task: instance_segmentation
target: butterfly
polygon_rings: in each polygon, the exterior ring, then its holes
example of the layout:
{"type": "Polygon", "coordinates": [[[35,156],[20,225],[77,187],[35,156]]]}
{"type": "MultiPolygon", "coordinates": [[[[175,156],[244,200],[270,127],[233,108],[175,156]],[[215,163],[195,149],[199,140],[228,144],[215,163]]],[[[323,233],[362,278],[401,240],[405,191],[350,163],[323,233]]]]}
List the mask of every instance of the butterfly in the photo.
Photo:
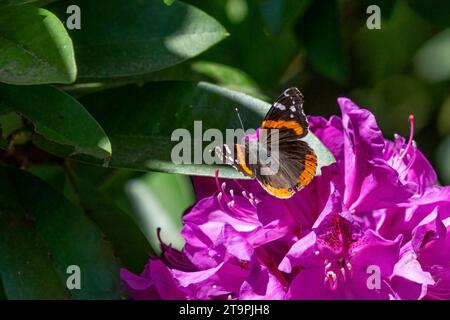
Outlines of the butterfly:
{"type": "Polygon", "coordinates": [[[271,106],[260,127],[265,134],[256,134],[256,139],[246,139],[240,144],[233,144],[232,149],[227,144],[216,147],[215,151],[222,163],[230,165],[246,176],[256,179],[269,194],[279,198],[289,198],[312,181],[316,173],[317,163],[317,157],[314,151],[307,142],[302,140],[308,133],[308,123],[303,110],[304,97],[297,88],[289,88],[282,93],[271,106]],[[261,153],[261,149],[270,156],[264,159],[255,155],[261,153]],[[250,161],[253,155],[256,160],[250,161]],[[271,162],[265,160],[270,158],[271,162]]]}

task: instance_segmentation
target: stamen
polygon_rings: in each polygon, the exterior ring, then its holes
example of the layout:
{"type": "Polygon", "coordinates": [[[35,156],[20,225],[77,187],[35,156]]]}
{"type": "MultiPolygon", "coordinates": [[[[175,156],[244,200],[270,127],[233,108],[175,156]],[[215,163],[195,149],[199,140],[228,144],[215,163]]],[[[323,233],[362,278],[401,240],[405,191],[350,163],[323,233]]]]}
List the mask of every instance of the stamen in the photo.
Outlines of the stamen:
{"type": "Polygon", "coordinates": [[[410,127],[410,134],[409,139],[407,145],[400,155],[400,159],[404,159],[402,158],[408,153],[409,149],[411,146],[413,141],[414,131],[414,115],[410,115],[409,117],[410,127]]]}
{"type": "Polygon", "coordinates": [[[344,283],[346,280],[346,272],[344,267],[341,267],[340,270],[343,277],[344,283]]]}
{"type": "Polygon", "coordinates": [[[163,243],[161,236],[161,227],[158,227],[156,230],[157,234],[157,238],[160,243],[160,244],[164,244],[163,243]]]}
{"type": "Polygon", "coordinates": [[[334,271],[328,271],[325,278],[325,284],[327,279],[328,280],[330,287],[331,290],[335,290],[337,287],[337,277],[334,271]]]}
{"type": "Polygon", "coordinates": [[[407,173],[412,166],[416,158],[416,154],[417,146],[415,141],[413,141],[412,144],[414,150],[413,155],[409,161],[408,165],[407,166],[404,171],[405,172],[407,173]]]}
{"type": "MultiPolygon", "coordinates": [[[[253,212],[252,212],[247,209],[243,207],[239,206],[239,208],[235,208],[234,191],[235,190],[231,189],[230,190],[231,199],[227,194],[226,189],[226,181],[220,184],[219,179],[219,171],[217,168],[215,171],[215,177],[216,185],[219,191],[217,195],[218,204],[223,211],[226,211],[230,210],[234,217],[238,219],[249,223],[253,223],[258,220],[252,216],[253,212]],[[227,206],[222,205],[222,198],[227,206]]],[[[234,180],[238,185],[240,187],[243,189],[238,182],[234,180]]]]}

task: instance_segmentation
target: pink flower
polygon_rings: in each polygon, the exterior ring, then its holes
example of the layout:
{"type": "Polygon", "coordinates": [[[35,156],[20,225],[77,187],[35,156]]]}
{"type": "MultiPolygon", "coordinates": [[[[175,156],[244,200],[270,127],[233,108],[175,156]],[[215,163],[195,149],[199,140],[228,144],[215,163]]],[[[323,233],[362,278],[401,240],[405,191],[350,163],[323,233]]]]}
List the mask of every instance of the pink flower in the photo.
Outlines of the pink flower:
{"type": "Polygon", "coordinates": [[[384,239],[371,230],[366,228],[355,221],[349,212],[342,208],[342,203],[338,195],[332,194],[324,210],[317,220],[311,232],[295,243],[284,258],[279,267],[283,272],[295,274],[290,287],[287,297],[291,299],[387,299],[395,294],[389,284],[389,279],[393,272],[394,266],[398,260],[402,235],[393,241],[384,239]],[[368,271],[371,266],[376,266],[380,273],[380,287],[375,289],[368,288],[368,271]]]}
{"type": "Polygon", "coordinates": [[[193,181],[199,202],[183,216],[184,226],[181,233],[186,241],[183,251],[179,252],[162,243],[163,253],[159,258],[152,259],[140,277],[122,269],[121,276],[134,299],[399,299],[448,298],[450,290],[450,260],[447,234],[450,223],[450,188],[436,186],[436,173],[413,141],[414,123],[411,116],[411,132],[408,142],[397,136],[393,141],[385,140],[373,116],[368,110],[361,109],[345,97],[337,101],[341,109],[342,118],[334,116],[327,120],[321,117],[309,117],[310,129],[326,145],[336,158],[336,163],[321,169],[321,173],[305,188],[289,199],[279,199],[267,194],[256,181],[239,181],[194,177],[193,181]]]}

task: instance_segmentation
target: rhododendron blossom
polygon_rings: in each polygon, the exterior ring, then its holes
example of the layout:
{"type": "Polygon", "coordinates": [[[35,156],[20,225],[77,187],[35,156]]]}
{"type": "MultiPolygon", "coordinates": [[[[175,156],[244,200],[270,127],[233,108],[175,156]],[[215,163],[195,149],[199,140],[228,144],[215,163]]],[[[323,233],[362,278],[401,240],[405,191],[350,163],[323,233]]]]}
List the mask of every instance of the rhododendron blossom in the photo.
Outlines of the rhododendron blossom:
{"type": "Polygon", "coordinates": [[[396,135],[393,141],[385,139],[372,113],[357,106],[348,99],[342,98],[337,100],[343,117],[333,116],[329,119],[313,116],[308,117],[310,129],[334,155],[336,162],[322,169],[309,185],[289,199],[278,199],[266,193],[256,181],[197,177],[193,178],[198,201],[183,217],[184,226],[181,233],[186,241],[181,253],[161,241],[162,256],[151,259],[141,274],[137,276],[122,268],[121,276],[132,298],[137,299],[423,299],[450,299],[450,242],[447,236],[450,230],[450,187],[438,186],[435,172],[414,141],[414,117],[410,117],[410,135],[408,140],[396,135]],[[378,276],[379,280],[371,284],[371,276],[378,276]]]}

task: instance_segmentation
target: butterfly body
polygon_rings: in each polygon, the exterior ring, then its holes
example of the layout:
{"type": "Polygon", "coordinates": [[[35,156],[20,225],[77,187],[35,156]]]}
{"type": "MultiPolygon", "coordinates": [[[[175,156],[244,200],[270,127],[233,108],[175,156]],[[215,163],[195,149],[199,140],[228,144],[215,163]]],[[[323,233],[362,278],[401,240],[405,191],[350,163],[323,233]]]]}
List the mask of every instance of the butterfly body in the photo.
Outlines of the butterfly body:
{"type": "Polygon", "coordinates": [[[222,159],[223,163],[231,165],[243,174],[257,180],[267,192],[279,198],[288,198],[309,183],[315,175],[317,166],[317,158],[315,152],[303,139],[308,134],[308,124],[303,111],[303,96],[297,88],[291,88],[284,91],[272,105],[265,117],[260,128],[253,137],[245,139],[241,144],[236,144],[231,148],[227,145],[216,148],[216,152],[222,159]]]}

